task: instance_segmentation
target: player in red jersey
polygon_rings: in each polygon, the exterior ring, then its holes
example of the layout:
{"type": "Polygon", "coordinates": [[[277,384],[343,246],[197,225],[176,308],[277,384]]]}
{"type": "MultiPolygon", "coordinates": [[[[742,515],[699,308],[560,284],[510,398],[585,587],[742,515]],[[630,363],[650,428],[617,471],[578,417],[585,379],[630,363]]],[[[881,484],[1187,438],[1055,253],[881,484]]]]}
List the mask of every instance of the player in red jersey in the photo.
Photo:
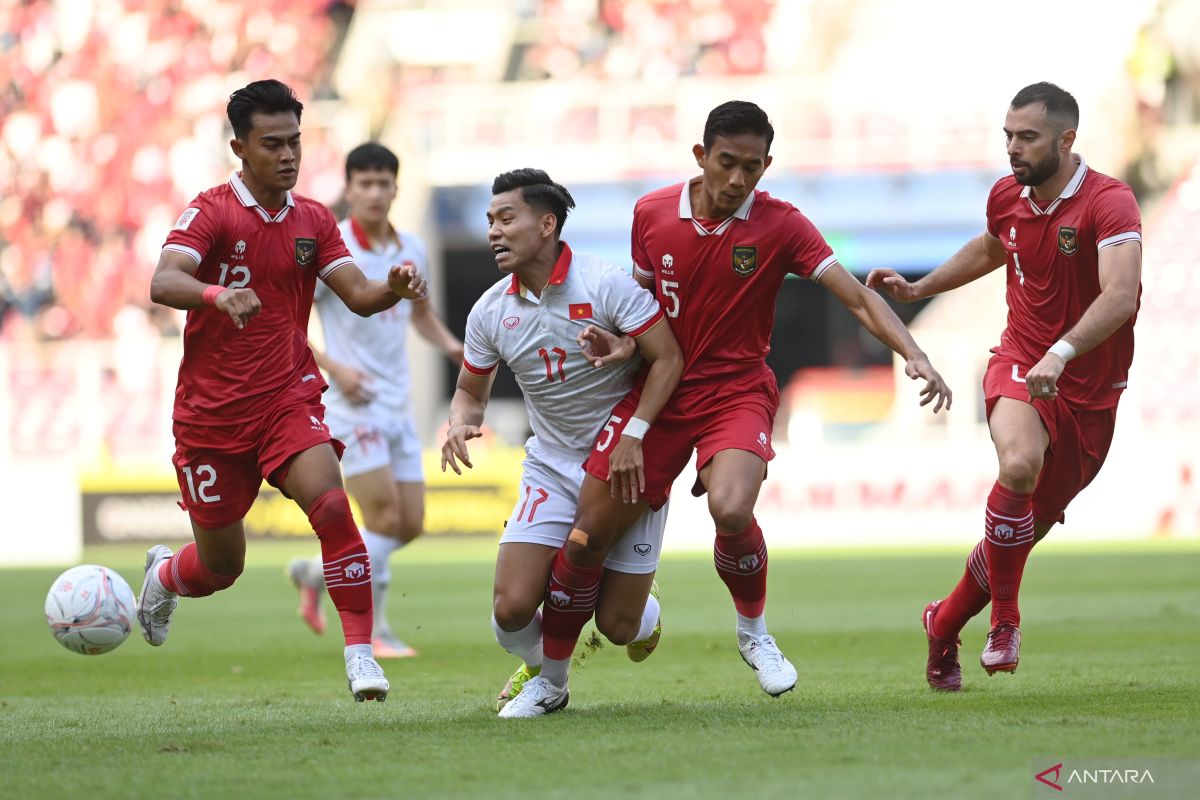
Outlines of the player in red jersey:
{"type": "Polygon", "coordinates": [[[296,501],[306,513],[321,543],[328,591],[342,619],[348,682],[356,700],[385,699],[389,686],[371,650],[372,616],[370,563],[342,485],[338,460],[343,446],[326,429],[320,396],[326,387],[307,343],[307,321],[318,276],[356,313],[370,315],[425,295],[425,281],[413,267],[393,267],[385,281],[367,280],[352,260],[331,213],[318,202],[292,194],[301,161],[300,118],[303,106],[287,86],[271,79],[252,83],[232,93],[226,111],[236,137],[229,144],[242,165],[227,183],[199,194],[181,216],[166,240],[151,286],[152,301],[188,311],[173,419],[177,447],[173,461],[195,539],[175,554],[161,544],[149,549],[138,615],[145,639],[156,647],[165,641],[178,596],[201,597],[230,587],[242,571],[245,553],[244,519],[264,478],[296,501]]]}
{"type": "Polygon", "coordinates": [[[796,672],[767,631],[764,615],[768,549],[752,512],[773,451],[771,433],[779,399],[775,378],[766,364],[777,296],[788,273],[816,281],[833,293],[871,334],[905,358],[908,376],[925,379],[922,404],[949,405],[952,394],[887,303],[843,268],[819,232],[796,208],[755,188],[771,160],[772,127],[764,112],[752,103],[730,102],[713,109],[705,125],[703,141],[692,150],[702,176],[648,194],[637,202],[633,218],[632,251],[638,282],[656,293],[685,357],[684,375],[675,394],[652,426],[633,416],[640,394],[636,388],[617,406],[589,458],[575,528],[554,564],[543,612],[544,676],[554,662],[569,659],[587,614],[577,612],[575,598],[593,596],[606,548],[647,507],[658,508],[696,449],[699,473],[693,493],[706,494],[715,529],[714,562],[736,605],[738,647],[765,691],[775,697],[795,687],[796,672]],[[609,443],[638,447],[639,470],[632,481],[618,475],[610,487],[609,443]]]}
{"type": "Polygon", "coordinates": [[[946,599],[928,604],[922,616],[928,642],[927,680],[935,690],[960,690],[959,633],[968,620],[991,602],[991,627],[980,663],[989,674],[1016,671],[1020,650],[1018,593],[1025,563],[1032,547],[1063,517],[1068,503],[1098,474],[1111,442],[1119,396],[1125,387],[1133,353],[1133,329],[1140,298],[1141,216],[1131,189],[1118,180],[1089,169],[1080,155],[1072,153],[1079,113],[1074,97],[1051,83],[1027,85],[1012,100],[1004,127],[1013,174],[996,182],[987,201],[987,230],[937,269],[912,284],[888,269],[871,272],[867,282],[906,302],[955,289],[1006,264],[1008,320],[983,378],[988,422],[1000,468],[985,509],[984,537],[971,553],[962,579],[946,599]]]}

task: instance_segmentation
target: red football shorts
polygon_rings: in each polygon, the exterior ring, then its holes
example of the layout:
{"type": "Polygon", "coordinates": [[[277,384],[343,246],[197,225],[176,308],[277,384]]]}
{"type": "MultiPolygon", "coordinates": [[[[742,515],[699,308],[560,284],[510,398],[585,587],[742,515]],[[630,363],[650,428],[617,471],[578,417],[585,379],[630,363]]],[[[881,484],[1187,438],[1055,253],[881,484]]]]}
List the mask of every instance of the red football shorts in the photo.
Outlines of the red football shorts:
{"type": "Polygon", "coordinates": [[[1033,496],[1033,513],[1036,520],[1044,522],[1064,522],[1067,505],[1096,477],[1107,455],[1115,428],[1116,408],[1094,409],[1073,408],[1060,396],[1050,399],[1039,398],[1031,402],[1023,377],[1029,367],[1016,362],[1009,356],[997,354],[990,359],[984,378],[986,410],[989,417],[999,397],[1006,397],[1032,404],[1037,411],[1049,435],[1050,442],[1033,496]]]}
{"type": "Polygon", "coordinates": [[[244,518],[257,496],[263,479],[282,491],[292,456],[319,444],[331,442],[339,458],[345,448],[340,441],[332,437],[323,421],[325,410],[319,400],[282,408],[261,419],[224,426],[204,426],[175,423],[172,427],[177,444],[173,459],[183,500],[180,504],[200,528],[211,530],[231,524],[244,518]]]}
{"type": "MultiPolygon", "coordinates": [[[[773,424],[779,401],[779,393],[773,373],[764,366],[739,376],[678,388],[644,437],[643,450],[646,490],[642,493],[652,509],[658,510],[665,503],[673,483],[686,467],[694,449],[697,453],[697,471],[703,469],[719,451],[744,449],[769,462],[775,455],[771,445],[773,424]]],[[[615,407],[607,424],[601,432],[585,465],[588,474],[607,482],[609,478],[608,455],[639,403],[641,387],[637,386],[615,407]]],[[[704,493],[698,477],[692,492],[697,496],[704,493]]]]}

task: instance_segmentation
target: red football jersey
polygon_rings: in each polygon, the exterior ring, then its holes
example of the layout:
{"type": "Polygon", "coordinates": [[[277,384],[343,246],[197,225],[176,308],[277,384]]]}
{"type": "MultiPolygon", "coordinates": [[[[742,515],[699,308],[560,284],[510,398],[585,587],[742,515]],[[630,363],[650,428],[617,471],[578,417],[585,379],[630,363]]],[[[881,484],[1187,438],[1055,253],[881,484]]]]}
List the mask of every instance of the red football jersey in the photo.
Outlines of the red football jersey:
{"type": "MultiPolygon", "coordinates": [[[[1028,187],[1023,187],[1010,175],[995,183],[987,203],[987,231],[1002,242],[1007,252],[1007,325],[996,351],[1032,368],[1045,354],[1050,346],[1073,328],[1099,294],[1098,252],[1106,247],[1130,241],[1141,241],[1141,215],[1131,188],[1117,179],[1089,169],[1081,157],[1077,170],[1058,198],[1043,208],[1035,203],[1028,187]]],[[[1126,383],[1133,355],[1135,315],[1096,348],[1071,360],[1057,384],[1065,401],[1079,408],[1106,408],[1115,406],[1126,383]]]]}
{"type": "Polygon", "coordinates": [[[778,293],[788,272],[815,280],[836,261],[835,254],[814,225],[792,205],[756,189],[732,216],[718,224],[706,225],[693,217],[688,186],[702,179],[696,178],[690,182],[671,186],[644,195],[635,206],[632,233],[632,259],[641,277],[654,279],[656,294],[686,359],[682,385],[732,375],[762,364],[769,350],[778,293]]]}
{"type": "Polygon", "coordinates": [[[195,278],[206,283],[254,289],[261,303],[261,312],[239,331],[229,316],[210,306],[188,310],[173,418],[178,421],[198,425],[224,425],[262,417],[289,400],[289,393],[299,398],[326,386],[307,344],[307,324],[317,278],[326,278],[334,269],[353,262],[330,211],[313,200],[288,193],[286,205],[273,214],[259,205],[236,172],[227,183],[200,193],[178,219],[163,248],[187,254],[199,263],[195,278]]]}

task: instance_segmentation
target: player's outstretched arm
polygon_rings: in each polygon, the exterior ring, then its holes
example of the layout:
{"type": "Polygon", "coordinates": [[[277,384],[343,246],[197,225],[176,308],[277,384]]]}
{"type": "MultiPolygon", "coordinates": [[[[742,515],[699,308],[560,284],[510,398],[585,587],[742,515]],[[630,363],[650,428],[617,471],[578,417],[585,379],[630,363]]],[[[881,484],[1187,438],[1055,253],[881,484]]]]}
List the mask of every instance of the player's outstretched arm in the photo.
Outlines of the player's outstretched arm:
{"type": "Polygon", "coordinates": [[[390,270],[386,281],[367,279],[356,264],[346,264],[331,272],[325,282],[352,312],[365,317],[389,309],[402,299],[415,300],[425,298],[427,291],[426,282],[414,265],[393,266],[390,270]]]}
{"type": "Polygon", "coordinates": [[[469,468],[473,468],[466,443],[470,440],[483,436],[480,429],[496,372],[494,368],[485,375],[479,375],[469,370],[464,366],[460,371],[455,391],[450,404],[447,435],[442,447],[441,470],[445,472],[448,464],[456,474],[462,474],[458,461],[469,468]]]}
{"type": "Polygon", "coordinates": [[[440,350],[454,365],[461,366],[464,355],[464,347],[462,342],[452,334],[436,313],[427,297],[423,300],[414,302],[412,314],[412,322],[414,327],[421,336],[440,350]]]}
{"type": "Polygon", "coordinates": [[[666,319],[661,320],[636,338],[638,348],[650,366],[638,404],[632,419],[628,422],[609,459],[611,492],[615,498],[619,492],[623,502],[636,503],[645,489],[644,460],[642,450],[642,437],[657,417],[677,387],[682,375],[684,363],[682,353],[666,319]],[[642,424],[634,425],[639,419],[642,424]]]}
{"type": "Polygon", "coordinates": [[[913,379],[923,378],[926,382],[920,393],[922,406],[936,401],[933,410],[936,414],[944,405],[949,410],[953,394],[904,325],[881,297],[868,289],[839,264],[834,264],[821,275],[819,283],[831,291],[872,335],[906,360],[906,374],[913,379]]]}
{"type": "Polygon", "coordinates": [[[249,288],[229,288],[213,284],[207,284],[194,277],[199,265],[191,256],[173,250],[163,250],[151,282],[150,297],[153,302],[174,308],[188,310],[210,305],[229,315],[238,329],[242,329],[262,308],[255,292],[249,288]]]}
{"type": "Polygon", "coordinates": [[[1096,347],[1116,331],[1136,313],[1141,273],[1141,242],[1128,241],[1101,249],[1098,255],[1098,273],[1100,292],[1073,328],[1062,337],[1026,375],[1026,385],[1031,397],[1053,397],[1057,395],[1057,381],[1065,369],[1067,361],[1096,347]]]}
{"type": "Polygon", "coordinates": [[[893,269],[874,269],[867,276],[866,284],[867,288],[884,291],[899,302],[911,302],[929,297],[961,287],[989,273],[1006,262],[1006,254],[1002,244],[996,238],[985,232],[965,245],[947,261],[914,283],[908,281],[893,269]]]}

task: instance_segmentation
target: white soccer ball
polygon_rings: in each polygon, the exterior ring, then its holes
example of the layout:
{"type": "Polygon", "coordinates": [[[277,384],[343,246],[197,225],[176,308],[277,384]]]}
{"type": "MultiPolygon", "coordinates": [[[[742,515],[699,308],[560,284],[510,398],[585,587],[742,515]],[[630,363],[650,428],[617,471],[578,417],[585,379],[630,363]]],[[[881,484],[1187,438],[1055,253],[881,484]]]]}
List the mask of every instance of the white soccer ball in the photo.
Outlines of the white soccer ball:
{"type": "Polygon", "coordinates": [[[108,652],[120,645],[132,631],[137,606],[133,593],[126,581],[116,572],[103,566],[81,565],[68,570],[55,579],[47,595],[45,603],[45,615],[51,631],[58,642],[71,651],[86,655],[96,655],[108,652]]]}

